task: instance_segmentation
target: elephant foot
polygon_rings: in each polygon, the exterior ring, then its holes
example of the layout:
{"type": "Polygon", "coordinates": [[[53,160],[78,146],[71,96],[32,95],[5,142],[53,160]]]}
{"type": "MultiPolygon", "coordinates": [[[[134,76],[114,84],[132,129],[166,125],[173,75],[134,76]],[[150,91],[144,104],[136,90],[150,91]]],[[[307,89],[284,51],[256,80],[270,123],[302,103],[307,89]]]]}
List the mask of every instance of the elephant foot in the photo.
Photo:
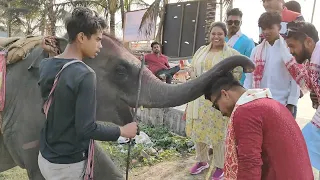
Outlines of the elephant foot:
{"type": "Polygon", "coordinates": [[[13,160],[9,152],[5,146],[3,139],[3,137],[1,133],[0,134],[0,161],[1,159],[0,164],[0,172],[2,172],[12,168],[16,166],[16,164],[13,160]]]}
{"type": "Polygon", "coordinates": [[[34,169],[27,169],[27,173],[30,180],[45,180],[45,179],[42,175],[39,169],[40,168],[36,168],[34,169]]]}
{"type": "Polygon", "coordinates": [[[105,180],[107,176],[108,178],[108,180],[124,180],[124,177],[122,173],[115,165],[109,156],[106,155],[103,151],[98,145],[99,144],[95,143],[95,151],[94,170],[94,179],[97,180],[105,180]]]}

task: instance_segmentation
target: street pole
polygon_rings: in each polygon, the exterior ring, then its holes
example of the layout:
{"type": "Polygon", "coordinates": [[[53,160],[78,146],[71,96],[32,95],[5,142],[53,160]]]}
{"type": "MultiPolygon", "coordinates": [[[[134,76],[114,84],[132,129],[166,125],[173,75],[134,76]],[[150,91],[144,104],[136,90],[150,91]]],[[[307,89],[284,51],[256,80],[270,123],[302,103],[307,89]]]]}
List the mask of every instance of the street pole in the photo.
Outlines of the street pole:
{"type": "Polygon", "coordinates": [[[224,1],[220,0],[220,20],[222,23],[223,13],[223,2],[224,1]]]}
{"type": "Polygon", "coordinates": [[[316,4],[316,0],[314,0],[313,8],[311,20],[311,23],[313,23],[313,21],[315,10],[316,4]]]}

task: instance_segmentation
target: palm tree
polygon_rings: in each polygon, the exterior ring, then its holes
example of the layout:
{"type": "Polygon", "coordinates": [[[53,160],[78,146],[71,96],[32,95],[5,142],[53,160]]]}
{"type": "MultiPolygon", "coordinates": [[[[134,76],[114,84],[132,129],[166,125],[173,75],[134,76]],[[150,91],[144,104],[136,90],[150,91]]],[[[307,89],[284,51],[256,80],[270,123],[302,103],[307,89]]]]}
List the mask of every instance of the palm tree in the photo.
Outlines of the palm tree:
{"type": "Polygon", "coordinates": [[[156,24],[158,19],[158,17],[160,17],[160,21],[159,23],[157,32],[156,37],[156,41],[161,42],[162,28],[164,20],[165,8],[166,6],[169,2],[169,0],[155,0],[150,6],[145,13],[142,18],[139,29],[139,32],[142,33],[147,36],[150,36],[154,27],[154,24],[156,24]]]}
{"type": "Polygon", "coordinates": [[[21,33],[21,31],[20,27],[23,23],[23,19],[22,18],[24,15],[28,14],[37,7],[37,3],[33,1],[30,3],[35,3],[35,7],[28,6],[27,2],[24,0],[15,0],[17,1],[9,0],[4,0],[0,1],[0,16],[2,17],[2,21],[4,21],[5,22],[3,27],[5,27],[7,31],[8,37],[12,36],[13,32],[17,33],[21,33]]]}
{"type": "Polygon", "coordinates": [[[126,12],[130,11],[133,4],[144,7],[149,7],[149,5],[145,2],[142,0],[109,0],[109,5],[110,21],[110,34],[114,36],[115,36],[115,22],[114,17],[115,19],[115,14],[120,7],[121,9],[122,30],[124,28],[124,24],[125,18],[124,20],[125,12],[126,12]]]}
{"type": "MultiPolygon", "coordinates": [[[[219,4],[220,4],[220,11],[221,11],[225,8],[229,9],[232,8],[233,0],[220,0],[218,3],[217,0],[211,0],[207,1],[206,16],[205,34],[205,41],[208,42],[209,34],[210,27],[213,22],[215,22],[216,14],[216,5],[219,4]]],[[[221,19],[222,17],[223,12],[221,12],[221,19]]]]}
{"type": "Polygon", "coordinates": [[[67,4],[72,6],[73,7],[80,6],[84,6],[94,8],[101,11],[102,10],[104,10],[104,12],[106,20],[107,20],[109,15],[110,15],[110,19],[109,23],[110,33],[111,35],[115,36],[115,16],[120,7],[120,1],[118,0],[98,0],[94,1],[88,0],[80,0],[76,1],[72,0],[68,0],[68,2],[60,4],[67,4]]]}
{"type": "Polygon", "coordinates": [[[59,20],[63,20],[68,13],[66,10],[67,7],[73,7],[82,6],[94,8],[96,10],[100,11],[104,11],[106,19],[108,18],[108,12],[110,12],[110,7],[108,3],[112,3],[118,0],[109,0],[108,2],[105,0],[67,0],[64,2],[60,3],[56,3],[55,0],[42,0],[40,1],[45,1],[46,13],[47,13],[49,22],[48,21],[48,26],[47,30],[48,30],[47,34],[54,35],[55,35],[56,27],[56,22],[59,20]]]}
{"type": "Polygon", "coordinates": [[[115,15],[118,10],[120,6],[119,5],[119,1],[117,0],[108,0],[108,11],[110,14],[110,34],[114,36],[115,36],[115,15]]]}
{"type": "MultiPolygon", "coordinates": [[[[158,16],[160,17],[160,21],[158,27],[156,38],[156,41],[161,42],[162,30],[162,28],[164,20],[165,6],[169,3],[168,0],[155,0],[150,6],[143,16],[139,29],[140,33],[142,33],[149,36],[153,27],[149,25],[156,23],[157,21],[158,16]]],[[[207,0],[206,17],[206,25],[205,29],[206,39],[207,41],[208,34],[211,32],[208,32],[210,27],[211,23],[215,21],[217,0],[207,0]]],[[[226,7],[233,1],[231,0],[220,0],[221,4],[226,7]]]]}

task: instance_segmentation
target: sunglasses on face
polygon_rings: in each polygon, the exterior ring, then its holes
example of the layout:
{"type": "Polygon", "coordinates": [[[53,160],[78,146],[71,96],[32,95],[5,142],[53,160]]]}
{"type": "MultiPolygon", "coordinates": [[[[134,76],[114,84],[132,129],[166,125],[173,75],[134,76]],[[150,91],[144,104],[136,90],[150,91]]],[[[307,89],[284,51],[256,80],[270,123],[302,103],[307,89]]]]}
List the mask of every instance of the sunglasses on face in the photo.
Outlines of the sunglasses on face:
{"type": "Polygon", "coordinates": [[[304,33],[299,31],[296,29],[292,28],[288,28],[285,34],[285,37],[289,38],[290,37],[295,34],[300,34],[302,36],[308,37],[308,35],[304,33]]]}
{"type": "Polygon", "coordinates": [[[221,97],[221,93],[219,93],[219,94],[216,98],[212,105],[213,108],[219,111],[220,111],[219,107],[217,103],[217,102],[221,97]]]}
{"type": "MultiPolygon", "coordinates": [[[[221,91],[221,89],[218,95],[217,95],[213,103],[212,102],[212,107],[217,110],[220,111],[220,109],[217,103],[221,97],[222,96],[221,91]]],[[[229,89],[233,86],[230,86],[223,89],[226,91],[231,90],[229,89]]]]}
{"type": "Polygon", "coordinates": [[[227,23],[229,25],[233,25],[234,23],[235,26],[239,26],[241,22],[238,20],[228,20],[227,23]]]}

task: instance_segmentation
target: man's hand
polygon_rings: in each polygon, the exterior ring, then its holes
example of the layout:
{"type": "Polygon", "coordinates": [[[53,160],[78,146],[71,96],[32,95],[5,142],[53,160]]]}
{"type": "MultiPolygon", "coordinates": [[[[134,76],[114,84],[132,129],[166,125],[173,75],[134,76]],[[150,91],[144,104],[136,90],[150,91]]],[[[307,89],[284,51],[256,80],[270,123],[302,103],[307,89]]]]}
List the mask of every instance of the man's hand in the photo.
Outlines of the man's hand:
{"type": "Polygon", "coordinates": [[[165,74],[161,74],[160,76],[159,74],[159,78],[162,80],[166,80],[166,75],[165,74]]]}
{"type": "Polygon", "coordinates": [[[317,96],[316,95],[313,90],[312,92],[311,90],[310,94],[310,98],[312,102],[312,105],[314,109],[317,109],[319,105],[317,96]]]}
{"type": "Polygon", "coordinates": [[[124,126],[120,127],[120,135],[123,137],[130,138],[134,138],[137,134],[138,127],[136,122],[132,122],[132,123],[127,124],[124,126]]]}
{"type": "Polygon", "coordinates": [[[294,112],[294,105],[289,104],[285,107],[287,107],[289,111],[293,114],[294,112]]]}

